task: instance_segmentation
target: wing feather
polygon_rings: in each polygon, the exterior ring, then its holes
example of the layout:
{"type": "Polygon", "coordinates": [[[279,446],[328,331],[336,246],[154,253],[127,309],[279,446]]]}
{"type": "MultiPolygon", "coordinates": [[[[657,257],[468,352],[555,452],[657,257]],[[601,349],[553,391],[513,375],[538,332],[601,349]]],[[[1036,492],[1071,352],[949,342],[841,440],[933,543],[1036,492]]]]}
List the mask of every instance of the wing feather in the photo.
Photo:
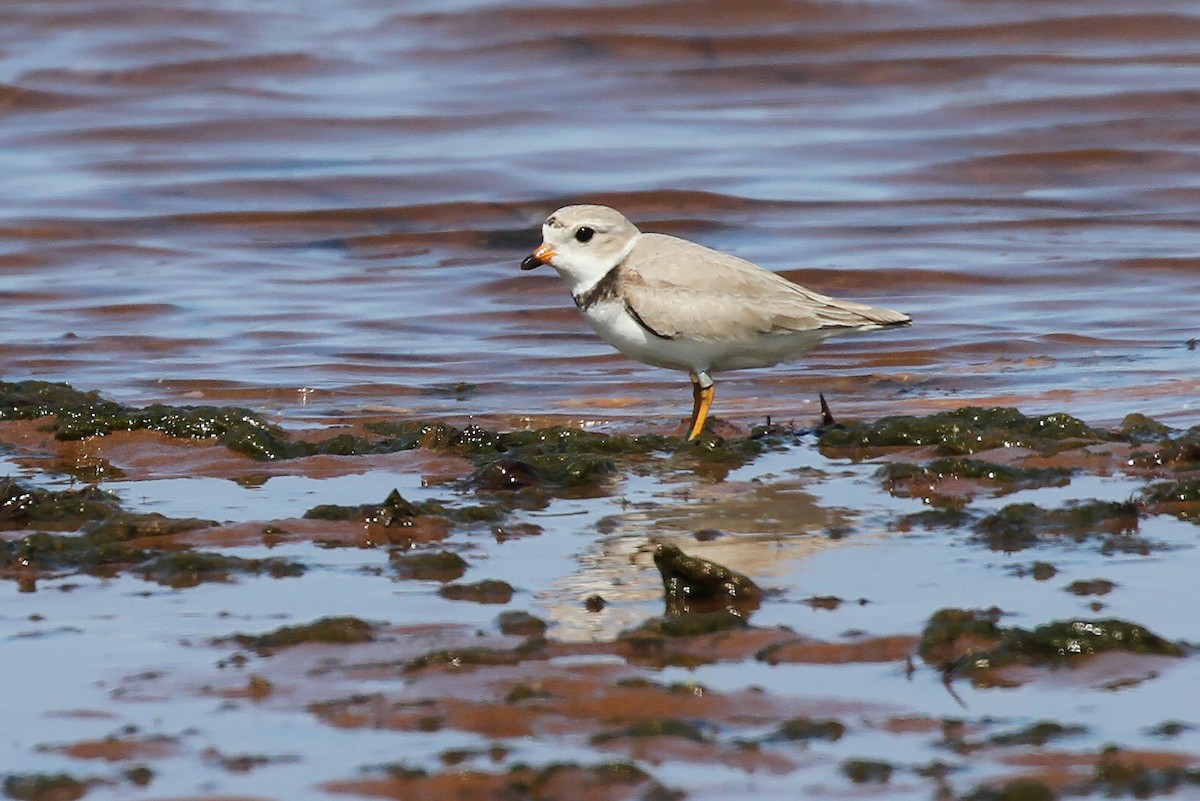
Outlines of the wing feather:
{"type": "Polygon", "coordinates": [[[631,311],[645,326],[660,336],[705,341],[749,340],[766,335],[833,329],[865,329],[908,323],[908,316],[898,312],[834,298],[809,290],[743,259],[684,240],[660,234],[643,234],[621,268],[621,288],[631,311]]]}

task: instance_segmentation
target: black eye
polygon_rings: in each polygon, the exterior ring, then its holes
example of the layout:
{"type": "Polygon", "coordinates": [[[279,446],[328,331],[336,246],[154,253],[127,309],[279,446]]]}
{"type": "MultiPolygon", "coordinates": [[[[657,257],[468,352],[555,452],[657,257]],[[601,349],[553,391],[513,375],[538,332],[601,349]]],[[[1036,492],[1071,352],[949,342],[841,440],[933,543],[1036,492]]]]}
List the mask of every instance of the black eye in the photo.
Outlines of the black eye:
{"type": "Polygon", "coordinates": [[[594,229],[584,226],[582,226],[576,230],[574,237],[578,242],[587,242],[592,239],[595,233],[594,229]]]}

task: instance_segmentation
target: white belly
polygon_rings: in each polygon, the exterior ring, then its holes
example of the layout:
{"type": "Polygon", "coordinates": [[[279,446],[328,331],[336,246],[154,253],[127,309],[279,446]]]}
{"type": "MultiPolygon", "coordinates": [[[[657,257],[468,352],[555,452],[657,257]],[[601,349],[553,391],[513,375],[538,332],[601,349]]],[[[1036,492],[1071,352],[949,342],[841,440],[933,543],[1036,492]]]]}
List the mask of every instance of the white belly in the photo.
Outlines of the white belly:
{"type": "Polygon", "coordinates": [[[649,332],[631,316],[620,301],[608,301],[595,304],[584,313],[586,318],[598,335],[622,353],[636,360],[661,367],[691,372],[711,372],[769,366],[801,358],[824,339],[836,332],[827,330],[760,336],[749,340],[703,341],[680,338],[664,339],[649,332]]]}

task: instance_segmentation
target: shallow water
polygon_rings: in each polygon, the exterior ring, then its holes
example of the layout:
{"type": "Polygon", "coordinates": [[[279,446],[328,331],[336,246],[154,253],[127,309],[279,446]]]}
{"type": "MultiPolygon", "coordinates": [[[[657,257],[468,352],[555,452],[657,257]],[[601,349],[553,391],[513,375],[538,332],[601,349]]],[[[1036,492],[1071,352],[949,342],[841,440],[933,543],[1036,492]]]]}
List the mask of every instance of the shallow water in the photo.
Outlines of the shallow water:
{"type": "MultiPolygon", "coordinates": [[[[1051,620],[1123,618],[1178,639],[1200,642],[1200,629],[1186,604],[1164,603],[1164,593],[1192,586],[1197,526],[1164,515],[1143,520],[1139,533],[1161,544],[1147,555],[1102,555],[1094,543],[1053,542],[1010,554],[991,551],[953,531],[896,530],[895,516],[923,509],[922,499],[891,497],[876,487],[875,464],[826,459],[804,440],[792,448],[767,454],[719,481],[631,476],[618,483],[614,497],[558,501],[516,517],[543,526],[542,534],[501,541],[471,528],[445,541],[472,563],[464,579],[503,578],[518,589],[512,602],[501,607],[441,599],[435,582],[398,580],[390,574],[386,548],[316,547],[309,541],[219,549],[230,556],[295,558],[309,569],[299,578],[247,578],[176,590],[131,577],[64,576],[38,581],[35,593],[11,581],[0,583],[8,719],[13,722],[0,762],[12,770],[68,773],[111,783],[94,785],[88,797],[143,797],[115,776],[121,765],[150,764],[153,793],[287,797],[312,794],[320,783],[375,776],[383,764],[436,766],[456,750],[508,749],[505,764],[574,761],[590,764],[617,756],[570,734],[510,738],[468,726],[406,731],[390,726],[330,726],[313,715],[319,704],[376,692],[386,698],[473,697],[491,673],[415,677],[396,668],[398,656],[441,647],[472,630],[489,631],[499,610],[525,609],[550,623],[554,642],[600,645],[661,611],[661,583],[647,552],[648,536],[746,572],[774,593],[752,619],[764,631],[782,625],[814,641],[849,644],[861,637],[911,636],[937,608],[1003,606],[1006,624],[1031,628],[1051,620]],[[377,650],[265,655],[213,641],[236,632],[258,632],[332,615],[391,622],[400,639],[377,650]],[[113,738],[156,741],[162,749],[96,760],[66,750],[113,738]],[[1103,576],[1117,585],[1098,610],[1065,589],[1072,581],[1103,576]],[[249,676],[266,676],[274,689],[261,699],[241,695],[249,676]],[[1038,559],[1052,562],[1059,571],[1051,580],[1033,581],[1024,570],[1038,559]],[[608,603],[601,612],[586,612],[580,599],[599,592],[608,603]],[[712,538],[694,535],[716,520],[727,525],[712,538]],[[814,596],[842,599],[833,609],[809,604],[814,596]],[[761,508],[758,519],[743,513],[748,496],[761,508]],[[785,494],[797,502],[772,505],[764,499],[785,494]]],[[[980,731],[1014,730],[1044,719],[1086,727],[1057,752],[1063,760],[1116,743],[1124,749],[1200,753],[1200,730],[1186,730],[1166,741],[1153,730],[1166,722],[1196,720],[1191,690],[1200,679],[1196,660],[1148,660],[1046,670],[1007,689],[944,681],[932,666],[886,657],[770,664],[746,658],[648,671],[657,682],[693,685],[716,697],[753,691],[814,716],[845,719],[851,731],[835,742],[772,749],[785,767],[754,767],[724,759],[715,763],[650,751],[647,763],[656,779],[698,798],[769,797],[801,785],[813,797],[841,797],[845,782],[838,765],[852,759],[878,759],[898,767],[883,797],[928,798],[929,783],[917,777],[922,766],[949,761],[958,789],[1006,775],[1023,751],[993,750],[960,760],[931,729],[958,720],[980,731]]],[[[109,482],[132,510],[191,514],[198,494],[211,518],[269,520],[290,497],[294,514],[314,500],[269,490],[278,476],[257,489],[208,494],[208,478],[109,482]]],[[[1129,496],[1132,478],[1084,476],[1064,487],[1013,492],[1003,502],[1060,505],[1076,499],[1129,496]]],[[[528,681],[619,667],[624,661],[605,649],[517,667],[528,681]]],[[[353,477],[310,480],[345,503],[378,501],[379,488],[353,477]]],[[[722,739],[767,736],[772,727],[734,719],[709,723],[722,739]]],[[[980,509],[995,508],[995,499],[979,499],[980,509]]]]}
{"type": "Polygon", "coordinates": [[[377,404],[424,413],[565,414],[578,421],[673,420],[687,412],[683,377],[617,357],[588,331],[552,273],[519,274],[515,266],[536,242],[539,219],[567,200],[609,201],[640,224],[733,251],[827,292],[905,309],[918,321],[910,330],[826,344],[803,365],[722,377],[717,412],[735,419],[811,417],[817,390],[854,415],[998,398],[1108,421],[1133,410],[1184,420],[1194,413],[1197,270],[1194,233],[1200,176],[1195,114],[1199,20],[1191,3],[1165,1],[1097,12],[1093,4],[1068,2],[765,3],[738,10],[718,2],[517,6],[496,2],[398,6],[362,0],[330,10],[317,3],[11,3],[2,10],[0,96],[7,115],[0,137],[0,256],[8,331],[0,355],[5,377],[43,376],[134,400],[236,397],[294,417],[377,404]]]}
{"type": "MultiPolygon", "coordinates": [[[[0,210],[0,378],[59,380],[131,403],[232,403],[254,408],[292,429],[362,416],[481,418],[506,428],[557,422],[671,434],[689,409],[686,379],[615,355],[590,332],[552,271],[518,272],[546,214],[569,201],[609,202],[642,226],[735,252],[823,292],[911,312],[911,329],[827,342],[800,365],[719,376],[715,415],[743,426],[771,418],[809,424],[824,391],[839,416],[868,418],[977,404],[1067,412],[1097,425],[1140,411],[1180,427],[1196,425],[1200,190],[1200,18],[1193,2],[1156,0],[1114,8],[1057,0],[720,3],[314,2],[27,0],[0,6],[0,210]]],[[[650,561],[649,538],[678,542],[780,591],[753,618],[822,639],[916,633],[937,608],[1001,606],[1022,627],[1091,613],[1091,599],[1062,591],[1071,580],[1105,577],[1118,583],[1100,614],[1132,619],[1169,638],[1200,642],[1195,616],[1171,600],[1195,584],[1195,526],[1163,515],[1142,521],[1142,533],[1170,547],[1143,557],[1045,546],[1007,556],[969,542],[963,532],[896,531],[895,517],[923,508],[920,500],[888,497],[866,466],[827,460],[806,442],[717,479],[624,476],[610,497],[562,500],[520,517],[545,531],[500,542],[484,531],[455,532],[448,541],[473,563],[467,579],[504,578],[519,590],[509,607],[444,601],[433,582],[396,581],[382,549],[226,544],[228,554],[292,556],[310,567],[306,576],[169,589],[132,577],[61,576],[29,587],[0,581],[0,673],[10,682],[0,769],[111,777],[117,768],[54,749],[132,727],[173,740],[146,792],[123,783],[92,785],[88,798],[239,794],[297,798],[400,757],[428,767],[451,748],[484,748],[498,739],[451,726],[435,732],[333,727],[294,699],[232,700],[217,693],[262,669],[282,688],[291,663],[257,657],[245,671],[214,667],[230,653],[207,640],[332,615],[488,629],[501,608],[527,609],[552,622],[551,637],[569,644],[603,641],[661,611],[661,585],[650,561]],[[249,771],[217,770],[213,752],[279,757],[249,771]],[[1062,571],[1049,582],[1017,574],[1042,557],[1062,571]],[[830,594],[846,601],[831,612],[805,601],[830,594]],[[597,614],[579,600],[597,592],[610,602],[597,614]],[[693,533],[712,527],[726,536],[699,543],[693,533]]],[[[768,665],[751,659],[649,671],[657,681],[695,681],[720,691],[756,686],[857,723],[846,739],[787,754],[793,768],[777,772],[685,759],[642,760],[659,780],[697,797],[773,797],[802,785],[813,798],[854,792],[836,766],[855,756],[900,764],[885,797],[930,797],[914,766],[954,756],[931,733],[899,732],[896,718],[1016,727],[1047,717],[1088,726],[1061,749],[1094,752],[1106,743],[1200,754],[1197,729],[1166,741],[1146,729],[1170,719],[1199,720],[1194,657],[1127,686],[1105,688],[1108,677],[1036,680],[1013,689],[946,687],[927,665],[908,677],[900,662],[768,665]]],[[[132,509],[239,523],[292,521],[317,503],[377,503],[394,487],[410,499],[453,496],[430,465],[383,459],[317,469],[171,462],[132,443],[120,453],[134,477],[105,483],[132,509]]],[[[1130,496],[1141,480],[1117,473],[975,502],[976,508],[1130,496]]],[[[586,737],[505,738],[511,762],[600,761],[586,737]]],[[[955,792],[1014,769],[993,753],[958,765],[955,792]]],[[[404,680],[340,676],[326,695],[407,691],[404,680]]],[[[62,488],[68,478],[8,453],[1,471],[62,488]]]]}

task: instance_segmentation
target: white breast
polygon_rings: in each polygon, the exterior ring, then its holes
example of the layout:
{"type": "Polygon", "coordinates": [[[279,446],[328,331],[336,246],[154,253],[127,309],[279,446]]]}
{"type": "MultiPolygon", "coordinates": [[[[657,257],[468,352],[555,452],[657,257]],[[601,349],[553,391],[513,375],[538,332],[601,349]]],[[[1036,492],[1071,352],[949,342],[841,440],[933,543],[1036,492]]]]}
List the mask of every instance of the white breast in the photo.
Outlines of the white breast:
{"type": "Polygon", "coordinates": [[[657,337],[649,332],[628,312],[623,303],[617,300],[597,302],[584,312],[584,316],[599,336],[622,353],[636,360],[661,367],[688,371],[708,368],[695,365],[697,354],[683,352],[690,349],[681,349],[678,342],[657,337]]]}
{"type": "Polygon", "coordinates": [[[615,299],[595,303],[583,314],[599,336],[622,353],[638,361],[665,368],[694,372],[712,372],[768,366],[801,358],[835,330],[822,330],[758,337],[750,341],[699,341],[682,338],[664,339],[649,332],[628,312],[623,302],[615,299]]]}

